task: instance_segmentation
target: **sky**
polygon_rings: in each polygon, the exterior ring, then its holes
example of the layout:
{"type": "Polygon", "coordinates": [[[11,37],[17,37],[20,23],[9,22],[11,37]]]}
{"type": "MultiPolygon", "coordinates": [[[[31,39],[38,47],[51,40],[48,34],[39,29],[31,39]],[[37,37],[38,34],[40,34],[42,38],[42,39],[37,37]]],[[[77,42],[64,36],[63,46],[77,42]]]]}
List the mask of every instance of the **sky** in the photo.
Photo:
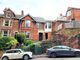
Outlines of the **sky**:
{"type": "Polygon", "coordinates": [[[25,15],[28,14],[29,14],[35,17],[42,17],[47,20],[54,20],[61,14],[65,15],[68,7],[73,7],[80,8],[80,0],[0,0],[0,13],[3,13],[4,8],[10,8],[13,12],[17,14],[21,14],[21,10],[23,10],[25,15]]]}

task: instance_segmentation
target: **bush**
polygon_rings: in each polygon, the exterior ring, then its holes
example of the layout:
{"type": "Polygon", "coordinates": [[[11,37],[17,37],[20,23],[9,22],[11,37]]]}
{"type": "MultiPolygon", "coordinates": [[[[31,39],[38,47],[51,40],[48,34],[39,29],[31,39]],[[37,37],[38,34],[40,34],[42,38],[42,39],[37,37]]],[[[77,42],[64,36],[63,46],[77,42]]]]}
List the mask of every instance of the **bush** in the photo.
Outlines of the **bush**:
{"type": "Polygon", "coordinates": [[[5,37],[1,37],[0,40],[0,50],[3,50],[10,49],[10,48],[18,43],[16,39],[13,37],[9,37],[3,36],[5,37]]]}
{"type": "Polygon", "coordinates": [[[24,42],[24,43],[26,46],[31,44],[34,43],[32,40],[25,39],[24,42]]]}
{"type": "Polygon", "coordinates": [[[26,37],[27,36],[23,33],[17,33],[15,36],[15,37],[20,44],[22,44],[26,37]]]}

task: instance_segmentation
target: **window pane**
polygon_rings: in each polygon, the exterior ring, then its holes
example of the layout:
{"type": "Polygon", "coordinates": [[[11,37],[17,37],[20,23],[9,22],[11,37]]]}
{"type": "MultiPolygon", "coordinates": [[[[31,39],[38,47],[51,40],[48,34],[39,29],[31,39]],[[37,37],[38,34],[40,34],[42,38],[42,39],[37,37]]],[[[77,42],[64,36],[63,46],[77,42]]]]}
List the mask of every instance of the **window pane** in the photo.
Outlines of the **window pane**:
{"type": "Polygon", "coordinates": [[[26,27],[30,27],[30,21],[28,21],[30,20],[26,21],[26,27]]]}
{"type": "Polygon", "coordinates": [[[25,32],[26,36],[26,38],[29,38],[30,33],[29,32],[25,32]]]}
{"type": "Polygon", "coordinates": [[[47,30],[47,24],[46,22],[45,27],[47,30]]]}
{"type": "Polygon", "coordinates": [[[5,26],[9,26],[9,21],[5,21],[5,26]]]}
{"type": "Polygon", "coordinates": [[[13,51],[6,51],[6,53],[13,53],[13,51]]]}
{"type": "Polygon", "coordinates": [[[51,23],[48,23],[48,28],[51,28],[51,23]]]}
{"type": "Polygon", "coordinates": [[[4,32],[3,36],[8,36],[8,31],[4,31],[3,34],[4,32]]]}

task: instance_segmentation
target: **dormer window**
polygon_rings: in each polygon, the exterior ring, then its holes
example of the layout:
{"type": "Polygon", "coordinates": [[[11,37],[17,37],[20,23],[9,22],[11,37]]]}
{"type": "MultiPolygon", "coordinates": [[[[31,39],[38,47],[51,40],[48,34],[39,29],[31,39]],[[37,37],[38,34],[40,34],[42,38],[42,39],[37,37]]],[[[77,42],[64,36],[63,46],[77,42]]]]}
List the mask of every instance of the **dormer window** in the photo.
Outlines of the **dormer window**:
{"type": "Polygon", "coordinates": [[[11,16],[11,14],[9,13],[7,13],[6,17],[10,18],[11,16]]]}

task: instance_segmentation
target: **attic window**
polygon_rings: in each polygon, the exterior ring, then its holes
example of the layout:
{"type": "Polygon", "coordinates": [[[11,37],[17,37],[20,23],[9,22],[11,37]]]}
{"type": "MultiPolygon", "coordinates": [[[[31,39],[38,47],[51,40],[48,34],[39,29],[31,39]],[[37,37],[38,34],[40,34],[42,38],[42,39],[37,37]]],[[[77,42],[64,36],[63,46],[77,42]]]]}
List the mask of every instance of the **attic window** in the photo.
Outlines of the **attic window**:
{"type": "Polygon", "coordinates": [[[8,13],[7,12],[6,17],[10,18],[12,16],[10,15],[12,14],[8,13]]]}

